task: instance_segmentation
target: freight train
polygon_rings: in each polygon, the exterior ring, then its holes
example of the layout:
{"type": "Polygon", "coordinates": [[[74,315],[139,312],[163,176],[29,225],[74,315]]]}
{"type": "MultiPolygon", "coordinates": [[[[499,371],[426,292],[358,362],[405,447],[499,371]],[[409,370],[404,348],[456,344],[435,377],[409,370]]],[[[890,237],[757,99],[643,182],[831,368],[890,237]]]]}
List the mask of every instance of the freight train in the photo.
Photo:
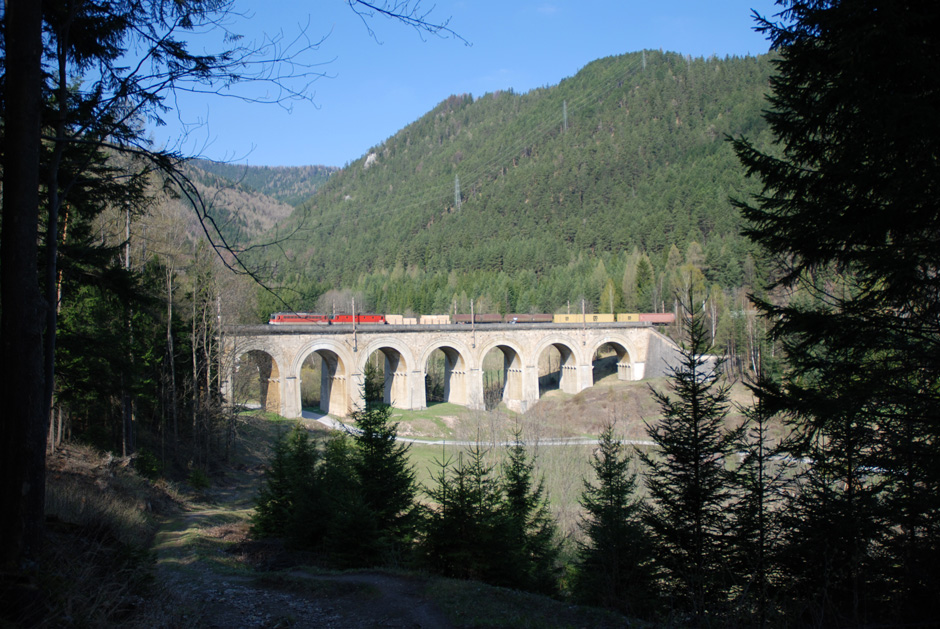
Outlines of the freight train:
{"type": "Polygon", "coordinates": [[[580,324],[597,323],[636,322],[660,325],[672,323],[675,317],[673,313],[628,313],[606,314],[529,314],[515,313],[503,315],[497,314],[488,314],[424,315],[413,317],[389,314],[360,314],[356,315],[342,314],[333,315],[302,312],[280,312],[270,315],[269,324],[313,324],[317,325],[350,324],[429,325],[509,323],[573,323],[580,324]]]}
{"type": "MultiPolygon", "coordinates": [[[[354,316],[347,314],[338,314],[332,315],[302,312],[279,312],[271,315],[269,320],[269,324],[318,324],[322,325],[337,324],[350,324],[354,323],[354,316]]],[[[383,324],[387,323],[385,315],[367,314],[355,315],[355,323],[360,324],[383,324]]]]}

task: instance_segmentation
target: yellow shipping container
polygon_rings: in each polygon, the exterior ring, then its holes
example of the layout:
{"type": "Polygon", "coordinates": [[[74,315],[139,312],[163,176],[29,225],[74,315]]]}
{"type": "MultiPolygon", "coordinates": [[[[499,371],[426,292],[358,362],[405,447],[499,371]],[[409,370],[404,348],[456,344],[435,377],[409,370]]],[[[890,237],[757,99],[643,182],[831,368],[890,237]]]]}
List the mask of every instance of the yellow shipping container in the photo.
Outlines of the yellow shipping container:
{"type": "Polygon", "coordinates": [[[639,313],[618,313],[616,317],[617,322],[639,322],[639,313]]]}
{"type": "Polygon", "coordinates": [[[581,323],[586,321],[588,323],[613,323],[615,320],[615,314],[589,314],[585,315],[577,314],[557,314],[553,316],[553,323],[581,323]]]}

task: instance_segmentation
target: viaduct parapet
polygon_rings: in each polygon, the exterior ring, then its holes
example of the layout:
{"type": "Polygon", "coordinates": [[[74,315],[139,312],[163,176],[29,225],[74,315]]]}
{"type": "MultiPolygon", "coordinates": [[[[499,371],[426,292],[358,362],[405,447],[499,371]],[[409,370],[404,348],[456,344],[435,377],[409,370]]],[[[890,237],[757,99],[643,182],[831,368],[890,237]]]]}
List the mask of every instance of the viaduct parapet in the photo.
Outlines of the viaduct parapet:
{"type": "Polygon", "coordinates": [[[321,358],[320,407],[335,416],[344,417],[361,407],[364,398],[365,372],[368,359],[378,351],[384,359],[384,400],[393,407],[406,410],[424,409],[427,405],[425,381],[429,359],[437,349],[444,355],[444,400],[473,409],[485,409],[483,360],[494,348],[502,351],[502,399],[511,410],[524,413],[539,400],[540,358],[554,346],[560,358],[553,375],[562,391],[574,394],[594,385],[594,356],[604,346],[613,351],[618,379],[631,381],[664,375],[669,366],[676,364],[676,345],[648,324],[628,323],[592,324],[564,324],[522,323],[476,325],[359,325],[272,325],[238,326],[227,329],[224,339],[226,374],[222,388],[227,400],[233,401],[234,372],[249,361],[259,369],[262,406],[289,418],[301,417],[301,370],[305,360],[314,353],[321,358]]]}

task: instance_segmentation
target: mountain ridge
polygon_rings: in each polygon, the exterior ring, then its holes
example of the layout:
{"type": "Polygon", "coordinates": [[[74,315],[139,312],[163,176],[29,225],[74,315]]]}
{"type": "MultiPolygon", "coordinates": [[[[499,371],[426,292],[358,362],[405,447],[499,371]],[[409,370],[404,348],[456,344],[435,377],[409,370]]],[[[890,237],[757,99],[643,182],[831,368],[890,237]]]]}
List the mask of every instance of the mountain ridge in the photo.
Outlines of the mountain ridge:
{"type": "MultiPolygon", "coordinates": [[[[744,134],[762,144],[770,141],[761,113],[771,65],[770,56],[697,59],[670,53],[646,51],[596,60],[558,84],[517,94],[509,89],[480,96],[454,95],[332,176],[288,221],[302,231],[289,248],[294,266],[284,277],[302,285],[311,276],[330,286],[356,288],[379,295],[367,285],[396,270],[438,278],[420,290],[436,290],[440,274],[535,274],[535,281],[584,257],[623,256],[635,249],[648,257],[657,276],[666,270],[672,247],[684,251],[694,242],[713,260],[701,270],[727,290],[740,285],[745,259],[754,249],[738,235],[741,221],[728,198],[753,191],[725,138],[744,134]]],[[[505,308],[555,310],[560,298],[503,299],[505,308]]],[[[373,300],[390,311],[429,307],[412,297],[373,300]]],[[[599,296],[581,286],[569,290],[566,298],[584,297],[598,307],[599,296]]],[[[492,278],[472,290],[493,293],[492,278]]],[[[443,307],[442,299],[434,298],[430,306],[443,307]]]]}

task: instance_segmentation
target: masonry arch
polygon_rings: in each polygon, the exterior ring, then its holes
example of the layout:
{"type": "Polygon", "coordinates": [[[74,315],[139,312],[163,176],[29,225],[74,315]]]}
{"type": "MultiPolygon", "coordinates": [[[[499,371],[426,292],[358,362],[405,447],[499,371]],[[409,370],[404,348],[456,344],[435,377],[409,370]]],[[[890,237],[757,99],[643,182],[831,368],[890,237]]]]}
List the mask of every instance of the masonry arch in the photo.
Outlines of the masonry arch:
{"type": "MultiPolygon", "coordinates": [[[[369,375],[373,373],[373,368],[369,365],[375,365],[374,375],[381,384],[382,401],[395,408],[406,409],[414,408],[412,397],[412,379],[420,375],[423,385],[423,374],[411,373],[418,367],[410,349],[400,341],[389,338],[381,338],[373,341],[360,351],[363,357],[360,373],[369,375]],[[377,353],[381,357],[376,362],[372,357],[377,353]]],[[[425,406],[421,402],[420,407],[425,406]]]]}
{"type": "Polygon", "coordinates": [[[559,336],[543,339],[535,348],[535,365],[537,369],[539,393],[539,397],[552,390],[560,390],[566,393],[574,394],[579,392],[583,387],[579,381],[579,365],[584,364],[578,348],[579,344],[571,339],[559,336]]]}
{"type": "Polygon", "coordinates": [[[470,366],[470,352],[463,344],[451,339],[442,339],[429,346],[421,357],[419,366],[425,375],[425,399],[427,403],[442,401],[464,406],[469,406],[471,386],[469,382],[470,366]]]}
{"type": "Polygon", "coordinates": [[[511,408],[524,408],[526,399],[525,392],[525,365],[522,352],[518,344],[503,340],[492,342],[481,348],[479,355],[481,359],[480,377],[482,378],[482,387],[485,409],[495,408],[500,402],[504,402],[511,408]]]}
{"type": "Polygon", "coordinates": [[[592,385],[605,378],[616,374],[616,380],[629,381],[639,379],[636,373],[634,357],[636,353],[625,340],[610,337],[606,337],[599,340],[594,346],[591,362],[592,366],[592,385]]]}
{"type": "Polygon", "coordinates": [[[300,384],[296,392],[298,414],[302,406],[304,400],[318,399],[318,406],[322,412],[341,417],[347,416],[351,412],[350,395],[355,387],[349,370],[353,361],[342,346],[327,342],[318,342],[305,347],[299,351],[291,372],[300,384]],[[305,367],[309,367],[307,377],[305,378],[305,367]],[[316,378],[309,378],[311,370],[316,378]]]}
{"type": "Polygon", "coordinates": [[[229,398],[233,405],[258,405],[264,410],[280,414],[281,408],[280,370],[277,362],[273,356],[265,350],[257,349],[244,349],[237,352],[234,361],[229,398]]]}

